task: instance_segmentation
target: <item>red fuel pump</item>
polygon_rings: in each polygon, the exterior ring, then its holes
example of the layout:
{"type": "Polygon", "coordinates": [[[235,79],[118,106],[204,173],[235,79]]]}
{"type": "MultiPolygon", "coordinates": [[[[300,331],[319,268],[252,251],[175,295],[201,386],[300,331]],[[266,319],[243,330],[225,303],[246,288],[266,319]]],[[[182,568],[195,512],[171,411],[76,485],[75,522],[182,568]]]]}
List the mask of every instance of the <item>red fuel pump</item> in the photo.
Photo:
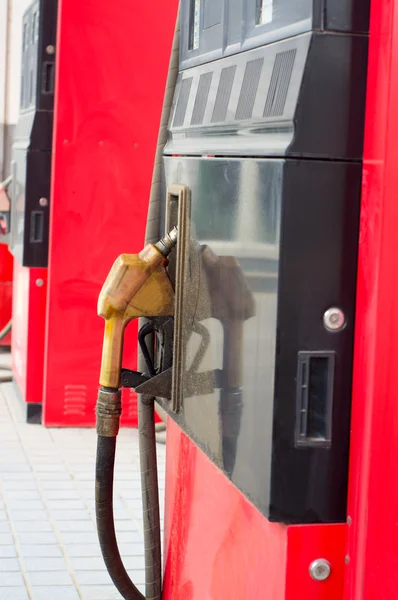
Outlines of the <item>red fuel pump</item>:
{"type": "MultiPolygon", "coordinates": [[[[398,272],[394,249],[397,223],[395,149],[397,132],[395,48],[398,38],[398,15],[396,3],[331,0],[324,2],[235,2],[233,15],[221,0],[211,4],[182,0],[179,72],[164,153],[165,181],[169,191],[161,211],[162,231],[178,225],[177,251],[170,254],[168,272],[175,287],[173,366],[152,374],[147,370],[137,374],[136,390],[154,397],[168,414],[165,541],[163,590],[152,594],[153,558],[149,552],[146,596],[174,600],[215,600],[253,598],[276,600],[351,600],[396,599],[397,551],[391,544],[396,524],[395,454],[397,422],[395,368],[395,309],[398,272]],[[239,306],[239,325],[214,308],[239,306]],[[238,377],[225,395],[229,363],[238,377]],[[239,266],[225,273],[224,264],[239,266]]],[[[145,476],[157,463],[152,450],[145,453],[144,492],[153,494],[156,483],[145,476]]],[[[156,524],[157,503],[144,495],[144,517],[156,524]]],[[[124,578],[123,598],[142,598],[124,578]]],[[[156,342],[152,352],[161,357],[165,346],[156,342]]],[[[149,422],[140,435],[153,439],[149,422]]],[[[99,439],[99,475],[104,453],[99,439]]],[[[105,560],[110,560],[105,537],[103,548],[105,560]]],[[[112,447],[115,429],[105,445],[112,447]]],[[[104,416],[99,409],[99,434],[104,416]]]]}
{"type": "MultiPolygon", "coordinates": [[[[95,419],[94,409],[102,330],[95,314],[98,293],[115,256],[124,251],[136,252],[143,246],[149,192],[178,1],[158,5],[155,12],[151,4],[125,1],[115,6],[104,0],[76,0],[61,3],[56,17],[57,2],[53,0],[36,0],[25,13],[20,117],[13,150],[13,183],[11,187],[11,249],[15,256],[13,366],[16,387],[26,407],[28,419],[39,419],[47,426],[93,426],[95,419]],[[148,38],[157,41],[148,46],[148,38]]],[[[137,425],[137,403],[135,391],[125,390],[123,424],[137,425]]],[[[132,328],[125,345],[125,355],[128,365],[134,368],[137,360],[136,334],[132,328]]]]}
{"type": "Polygon", "coordinates": [[[10,201],[7,193],[7,189],[11,182],[10,178],[0,184],[0,213],[1,217],[0,228],[0,346],[11,346],[11,332],[12,324],[11,320],[12,310],[12,292],[13,270],[13,258],[9,252],[7,243],[9,231],[9,222],[8,218],[10,211],[10,201]]]}

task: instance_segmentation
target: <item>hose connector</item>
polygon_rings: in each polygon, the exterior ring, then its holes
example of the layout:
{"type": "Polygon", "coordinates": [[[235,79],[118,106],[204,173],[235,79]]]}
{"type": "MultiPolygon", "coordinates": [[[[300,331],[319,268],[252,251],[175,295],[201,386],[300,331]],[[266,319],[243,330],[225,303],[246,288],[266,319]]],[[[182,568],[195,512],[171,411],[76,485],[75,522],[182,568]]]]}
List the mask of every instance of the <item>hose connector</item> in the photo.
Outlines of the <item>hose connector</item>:
{"type": "Polygon", "coordinates": [[[121,390],[108,390],[104,388],[100,388],[98,394],[96,409],[96,430],[98,435],[104,437],[115,437],[118,435],[120,424],[120,418],[122,413],[121,390]]]}

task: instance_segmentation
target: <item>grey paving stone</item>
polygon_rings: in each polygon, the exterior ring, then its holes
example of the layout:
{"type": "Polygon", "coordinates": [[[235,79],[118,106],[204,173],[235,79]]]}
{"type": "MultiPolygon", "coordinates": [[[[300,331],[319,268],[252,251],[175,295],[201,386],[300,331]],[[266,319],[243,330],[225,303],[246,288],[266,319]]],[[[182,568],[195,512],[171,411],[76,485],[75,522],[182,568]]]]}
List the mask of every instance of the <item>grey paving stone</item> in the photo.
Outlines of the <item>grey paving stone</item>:
{"type": "Polygon", "coordinates": [[[46,497],[50,498],[51,491],[57,494],[55,497],[66,498],[70,497],[68,492],[75,490],[75,485],[72,480],[66,481],[55,481],[51,480],[45,480],[41,482],[41,486],[45,493],[46,497]],[[61,491],[65,491],[65,493],[60,493],[61,491]]]}
{"type": "Polygon", "coordinates": [[[91,471],[76,473],[74,475],[76,480],[79,481],[88,481],[93,482],[95,481],[95,477],[92,469],[91,471]]]}
{"type": "Polygon", "coordinates": [[[46,532],[37,532],[33,533],[27,532],[28,533],[22,532],[24,533],[18,533],[17,536],[20,543],[29,545],[32,544],[58,544],[57,539],[54,533],[46,532]]]}
{"type": "MultiPolygon", "coordinates": [[[[43,570],[45,565],[42,565],[42,570],[28,573],[27,577],[32,586],[74,586],[73,581],[70,575],[66,570],[60,571],[47,571],[43,570]]],[[[54,600],[57,600],[57,597],[54,593],[54,600]]]]}
{"type": "MultiPolygon", "coordinates": [[[[104,559],[100,556],[98,557],[71,557],[71,565],[74,570],[85,571],[103,571],[105,568],[104,559]]],[[[133,556],[128,557],[123,557],[123,561],[125,566],[127,570],[143,570],[145,566],[144,563],[144,558],[141,556],[133,556]]]]}
{"type": "Polygon", "coordinates": [[[144,569],[139,571],[131,571],[130,570],[129,575],[131,579],[137,587],[139,587],[144,586],[145,582],[145,573],[144,569]]]}
{"type": "Polygon", "coordinates": [[[131,499],[135,499],[140,500],[141,498],[141,489],[134,488],[124,489],[119,487],[119,489],[118,490],[123,499],[127,500],[131,499]]]}
{"type": "Polygon", "coordinates": [[[71,500],[67,499],[61,500],[51,500],[49,499],[46,503],[50,510],[54,511],[55,510],[69,511],[72,510],[86,510],[86,507],[84,503],[81,499],[77,500],[71,500]]]}
{"type": "Polygon", "coordinates": [[[69,557],[96,557],[101,556],[101,550],[98,542],[97,544],[70,544],[64,545],[65,551],[69,557]]]}
{"type": "MultiPolygon", "coordinates": [[[[20,422],[13,424],[3,412],[4,391],[0,390],[0,480],[17,538],[23,564],[34,570],[27,572],[33,592],[29,600],[121,600],[120,596],[113,586],[102,559],[94,522],[94,470],[96,437],[94,429],[58,429],[50,430],[20,422]],[[80,594],[76,592],[67,567],[72,564],[76,570],[74,575],[80,586],[80,594]],[[62,557],[62,551],[68,556],[68,565],[62,557]],[[27,457],[32,461],[34,472],[30,468],[27,457]],[[39,516],[33,511],[42,511],[39,519],[31,519],[39,516]],[[21,520],[28,514],[31,520],[21,520]],[[57,534],[52,530],[53,523],[57,534]],[[8,460],[12,456],[12,465],[8,460]]],[[[144,580],[140,477],[138,459],[138,436],[136,431],[121,430],[115,478],[115,518],[119,544],[124,561],[137,585],[142,589],[144,580]]],[[[12,587],[16,591],[11,600],[19,600],[19,589],[25,593],[21,572],[15,571],[0,575],[0,590],[12,587]]],[[[15,560],[15,549],[7,531],[0,533],[0,558],[15,560]]],[[[159,479],[162,499],[164,487],[164,445],[158,448],[159,457],[159,479]]],[[[7,523],[8,519],[0,498],[0,523],[7,523]]]]}
{"type": "Polygon", "coordinates": [[[132,517],[128,510],[125,508],[120,509],[115,508],[114,511],[114,517],[116,521],[119,520],[119,521],[126,520],[131,520],[132,517]]]}
{"type": "Polygon", "coordinates": [[[12,545],[13,543],[13,538],[11,534],[9,533],[0,533],[0,545],[12,545]]]}
{"type": "MultiPolygon", "coordinates": [[[[52,488],[53,489],[44,491],[44,495],[48,502],[56,500],[64,501],[69,500],[80,500],[80,495],[77,491],[73,489],[69,489],[61,488],[55,489],[54,484],[52,488]]],[[[70,486],[69,482],[67,485],[70,486]]],[[[64,483],[63,481],[59,483],[64,483]]]]}
{"type": "Polygon", "coordinates": [[[36,482],[32,476],[32,480],[24,480],[20,481],[19,479],[15,480],[13,479],[9,480],[5,480],[2,482],[2,486],[8,496],[8,492],[13,491],[21,490],[22,491],[37,491],[37,486],[36,482]]]}
{"type": "Polygon", "coordinates": [[[3,485],[5,485],[4,482],[11,481],[15,481],[19,482],[26,481],[34,482],[35,480],[34,474],[30,471],[30,472],[19,473],[13,472],[5,472],[1,473],[1,478],[3,481],[3,485]]]}
{"type": "Polygon", "coordinates": [[[13,489],[15,490],[9,490],[5,492],[6,497],[8,502],[13,506],[15,500],[19,501],[23,499],[26,503],[27,500],[31,501],[35,501],[40,500],[40,495],[36,488],[36,490],[13,489]]]}
{"type": "MultiPolygon", "coordinates": [[[[15,547],[11,545],[6,545],[8,546],[0,546],[0,560],[4,558],[12,558],[17,557],[17,555],[15,547]]],[[[1,586],[1,582],[0,580],[0,584],[1,586]]]]}
{"type": "Polygon", "coordinates": [[[97,533],[83,532],[73,532],[69,533],[62,533],[62,540],[64,544],[89,544],[98,542],[98,537],[97,533]]]}
{"type": "Polygon", "coordinates": [[[76,590],[72,587],[57,587],[56,594],[54,588],[49,586],[45,586],[43,587],[33,587],[33,600],[79,600],[79,596],[76,590]]]}
{"type": "Polygon", "coordinates": [[[13,523],[15,529],[17,533],[26,532],[38,533],[47,532],[54,532],[51,523],[47,520],[38,520],[36,521],[17,521],[13,523]]]}
{"type": "MultiPolygon", "coordinates": [[[[2,558],[0,562],[0,571],[2,574],[4,573],[19,572],[20,568],[19,561],[15,558],[2,558]]],[[[2,579],[3,575],[1,575],[2,579]]]]}
{"type": "Polygon", "coordinates": [[[114,586],[81,586],[81,590],[84,600],[122,600],[122,597],[114,586]]]}
{"type": "Polygon", "coordinates": [[[8,474],[11,475],[15,475],[25,473],[30,473],[31,469],[28,463],[6,463],[1,465],[0,472],[2,477],[6,478],[8,474]]]}
{"type": "Polygon", "coordinates": [[[14,499],[12,503],[10,503],[10,510],[15,511],[24,510],[22,511],[30,510],[28,511],[39,510],[44,510],[44,506],[43,502],[39,499],[40,500],[29,500],[27,503],[26,499],[14,499]]]}
{"type": "Polygon", "coordinates": [[[101,556],[91,556],[89,557],[71,557],[70,561],[73,569],[81,571],[102,571],[106,568],[103,560],[101,556]]]}
{"type": "Polygon", "coordinates": [[[90,586],[106,585],[113,586],[112,580],[104,568],[104,571],[82,571],[78,570],[74,571],[74,575],[79,585],[92,585],[90,586]]]}
{"type": "Polygon", "coordinates": [[[119,546],[120,553],[122,557],[133,556],[143,556],[144,550],[144,548],[143,543],[139,542],[141,543],[120,543],[119,546]]]}
{"type": "Polygon", "coordinates": [[[39,462],[34,465],[34,469],[36,473],[42,473],[46,472],[49,473],[64,474],[68,474],[68,472],[65,468],[64,464],[61,462],[43,463],[39,463],[39,462]]]}
{"type": "Polygon", "coordinates": [[[69,521],[55,521],[58,531],[63,532],[71,532],[69,533],[78,532],[89,532],[96,533],[96,528],[94,522],[90,519],[91,520],[69,521]]]}
{"type": "Polygon", "coordinates": [[[58,557],[62,558],[62,552],[60,547],[54,544],[50,545],[41,545],[38,544],[34,545],[20,545],[20,554],[25,558],[36,557],[43,557],[47,558],[52,557],[58,557]]]}
{"type": "Polygon", "coordinates": [[[51,481],[53,485],[56,481],[68,482],[72,482],[73,481],[70,475],[65,471],[61,471],[63,472],[39,472],[38,471],[37,476],[40,481],[51,481]]]}
{"type": "Polygon", "coordinates": [[[78,520],[84,521],[91,518],[88,510],[55,510],[51,511],[52,518],[56,521],[80,521],[78,520]]]}
{"type": "Polygon", "coordinates": [[[24,587],[24,582],[21,572],[1,572],[1,587],[24,587]]]}
{"type": "Polygon", "coordinates": [[[29,510],[31,509],[23,510],[13,510],[11,507],[10,511],[11,517],[13,521],[31,521],[29,522],[36,521],[44,521],[47,517],[47,513],[43,510],[29,510]]]}
{"type": "Polygon", "coordinates": [[[129,532],[131,531],[125,532],[121,531],[117,533],[117,539],[119,543],[138,543],[142,541],[142,536],[139,532],[135,531],[129,532]]]}
{"type": "Polygon", "coordinates": [[[29,596],[25,587],[0,587],[0,600],[29,600],[29,596]]]}
{"type": "Polygon", "coordinates": [[[39,557],[24,557],[23,560],[27,572],[48,571],[61,571],[67,568],[65,561],[62,557],[60,558],[47,558],[43,559],[39,557]]]}

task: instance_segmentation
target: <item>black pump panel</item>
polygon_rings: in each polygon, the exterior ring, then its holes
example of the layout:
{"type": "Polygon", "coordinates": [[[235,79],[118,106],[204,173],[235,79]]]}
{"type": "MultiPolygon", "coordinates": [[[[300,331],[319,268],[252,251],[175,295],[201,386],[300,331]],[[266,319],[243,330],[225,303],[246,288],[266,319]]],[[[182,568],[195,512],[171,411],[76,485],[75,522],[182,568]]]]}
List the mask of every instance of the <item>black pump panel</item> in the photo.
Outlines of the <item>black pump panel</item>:
{"type": "Polygon", "coordinates": [[[48,263],[48,249],[53,118],[54,100],[57,0],[35,0],[25,12],[23,18],[23,30],[20,113],[14,136],[11,167],[13,179],[10,191],[11,207],[10,250],[23,267],[46,267],[48,263]]]}
{"type": "MultiPolygon", "coordinates": [[[[175,343],[174,395],[170,404],[165,400],[162,405],[224,473],[269,520],[287,523],[345,522],[346,516],[357,254],[361,188],[368,45],[369,0],[182,0],[180,67],[164,154],[165,184],[185,184],[192,190],[189,211],[183,219],[185,245],[176,267],[176,293],[179,299],[174,323],[180,337],[175,343]],[[335,307],[343,322],[336,329],[327,320],[335,307]]],[[[176,224],[165,214],[165,229],[176,224]]]]}
{"type": "Polygon", "coordinates": [[[230,55],[314,30],[318,31],[367,33],[369,24],[369,1],[355,0],[186,0],[181,3],[181,57],[180,66],[181,70],[230,55]]]}

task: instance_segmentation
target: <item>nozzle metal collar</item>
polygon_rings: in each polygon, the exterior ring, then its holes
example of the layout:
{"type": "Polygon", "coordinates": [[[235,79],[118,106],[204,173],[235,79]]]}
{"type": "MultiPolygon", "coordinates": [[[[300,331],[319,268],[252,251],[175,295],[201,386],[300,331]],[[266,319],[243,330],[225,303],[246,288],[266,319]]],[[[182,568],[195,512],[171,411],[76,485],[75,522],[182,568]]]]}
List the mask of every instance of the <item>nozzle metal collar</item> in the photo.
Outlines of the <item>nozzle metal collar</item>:
{"type": "Polygon", "coordinates": [[[175,246],[177,242],[178,233],[178,229],[176,225],[170,232],[166,234],[166,236],[159,241],[155,246],[162,254],[163,256],[167,257],[175,246]]]}

